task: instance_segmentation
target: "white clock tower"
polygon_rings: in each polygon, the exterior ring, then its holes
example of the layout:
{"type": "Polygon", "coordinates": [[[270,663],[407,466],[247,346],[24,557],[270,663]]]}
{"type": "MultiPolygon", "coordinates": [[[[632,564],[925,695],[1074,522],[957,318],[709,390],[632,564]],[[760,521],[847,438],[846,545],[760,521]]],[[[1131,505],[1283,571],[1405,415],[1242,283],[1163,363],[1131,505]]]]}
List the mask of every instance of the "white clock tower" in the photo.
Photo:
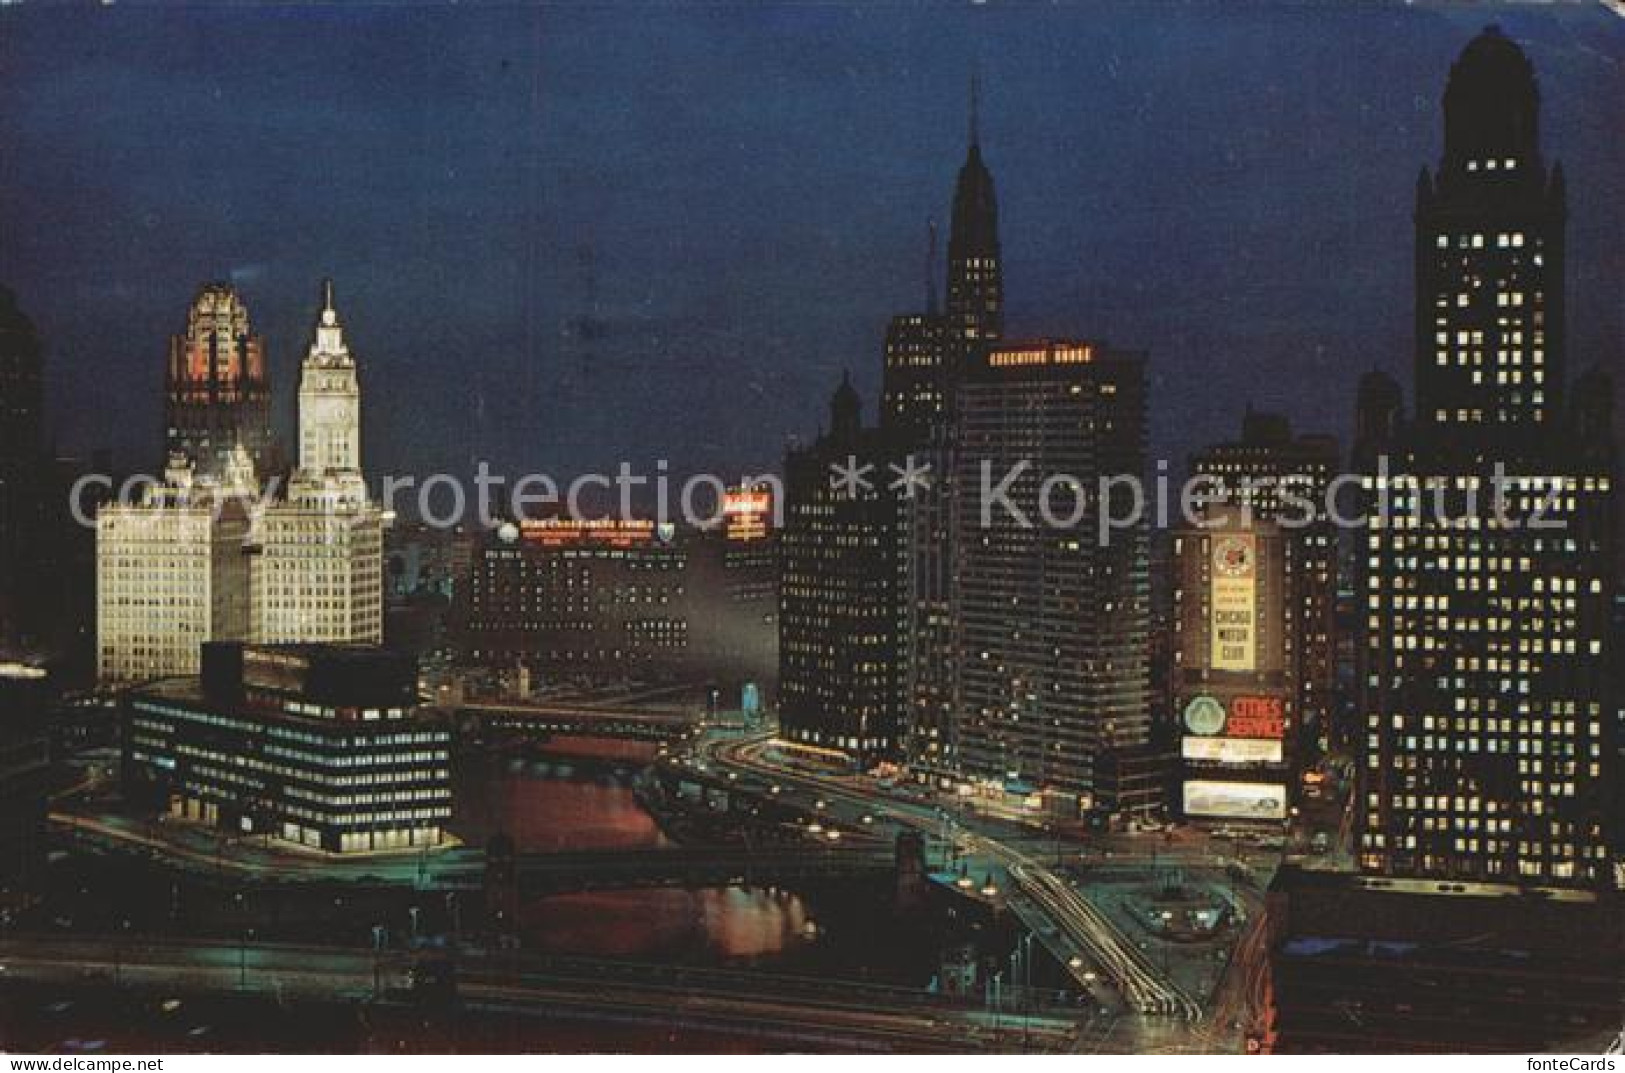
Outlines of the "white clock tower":
{"type": "Polygon", "coordinates": [[[342,326],[334,306],[332,281],[324,282],[324,304],[316,326],[315,338],[302,365],[299,393],[299,464],[290,490],[293,498],[347,498],[364,503],[366,496],[361,470],[360,397],[356,365],[344,339],[342,326]]]}
{"type": "Polygon", "coordinates": [[[334,302],[331,280],[327,282],[313,342],[302,366],[299,393],[299,457],[286,500],[266,508],[256,527],[254,638],[265,643],[382,643],[383,514],[369,500],[361,469],[360,432],[360,398],[356,364],[347,346],[334,302]]]}

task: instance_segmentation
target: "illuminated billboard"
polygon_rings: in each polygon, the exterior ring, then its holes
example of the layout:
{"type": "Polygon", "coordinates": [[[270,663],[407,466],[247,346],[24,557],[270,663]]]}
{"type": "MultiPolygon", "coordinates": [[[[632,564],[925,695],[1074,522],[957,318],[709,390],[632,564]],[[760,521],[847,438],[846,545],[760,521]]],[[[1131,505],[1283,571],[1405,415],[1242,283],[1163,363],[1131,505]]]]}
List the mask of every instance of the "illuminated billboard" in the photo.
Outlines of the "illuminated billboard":
{"type": "Polygon", "coordinates": [[[1285,721],[1284,702],[1280,697],[1260,696],[1238,696],[1231,701],[1228,717],[1225,724],[1225,735],[1236,738],[1281,740],[1285,735],[1285,721]]]}
{"type": "Polygon", "coordinates": [[[725,534],[730,541],[743,542],[764,539],[769,535],[773,505],[770,491],[764,484],[730,489],[722,497],[722,511],[725,521],[725,534]]]}
{"type": "Polygon", "coordinates": [[[1212,735],[1220,733],[1224,729],[1228,714],[1223,704],[1213,696],[1199,695],[1190,700],[1185,709],[1184,716],[1187,729],[1193,734],[1202,735],[1212,735]]]}
{"type": "Polygon", "coordinates": [[[1257,667],[1257,634],[1256,611],[1257,579],[1257,540],[1252,534],[1233,533],[1216,536],[1212,542],[1211,565],[1210,639],[1212,669],[1220,671],[1254,671],[1257,667]]]}
{"type": "Polygon", "coordinates": [[[1183,809],[1187,816],[1258,820],[1283,820],[1286,816],[1286,787],[1280,784],[1207,780],[1191,780],[1183,783],[1183,809]]]}
{"type": "Polygon", "coordinates": [[[1186,760],[1244,764],[1278,764],[1283,762],[1283,747],[1280,740],[1219,737],[1207,737],[1185,736],[1182,740],[1182,757],[1186,760]]]}
{"type": "Polygon", "coordinates": [[[590,545],[623,548],[651,543],[657,535],[655,522],[646,520],[605,518],[599,519],[548,518],[537,520],[523,520],[520,525],[520,534],[526,542],[547,547],[558,547],[574,545],[590,545]]]}

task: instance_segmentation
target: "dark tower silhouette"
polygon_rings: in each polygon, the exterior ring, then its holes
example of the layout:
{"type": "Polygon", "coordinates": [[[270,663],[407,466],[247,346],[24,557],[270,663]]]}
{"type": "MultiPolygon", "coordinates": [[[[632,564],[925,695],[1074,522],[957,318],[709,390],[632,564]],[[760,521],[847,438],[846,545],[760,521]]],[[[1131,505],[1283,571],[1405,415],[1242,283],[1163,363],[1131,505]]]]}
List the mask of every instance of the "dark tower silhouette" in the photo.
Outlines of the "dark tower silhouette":
{"type": "Polygon", "coordinates": [[[1363,727],[1368,750],[1361,767],[1359,864],[1379,875],[1601,889],[1614,881],[1609,851],[1615,787],[1614,703],[1609,682],[1615,480],[1606,377],[1581,377],[1574,406],[1564,401],[1564,184],[1556,166],[1547,171],[1537,142],[1539,97],[1533,69],[1521,49],[1492,25],[1467,45],[1452,68],[1443,100],[1445,146],[1437,175],[1420,174],[1415,219],[1415,406],[1408,428],[1398,429],[1398,389],[1384,378],[1361,382],[1360,445],[1368,465],[1387,455],[1385,470],[1367,469],[1368,523],[1360,556],[1365,609],[1363,727]]]}
{"type": "Polygon", "coordinates": [[[861,427],[861,399],[846,376],[830,400],[830,430],[807,447],[792,449],[785,459],[785,520],[779,532],[779,707],[781,736],[797,746],[843,755],[865,770],[880,761],[899,759],[906,689],[907,585],[907,501],[885,489],[888,472],[897,459],[890,438],[879,430],[861,427]]]}
{"type": "Polygon", "coordinates": [[[20,310],[11,291],[0,286],[0,648],[20,642],[31,632],[30,618],[40,610],[29,597],[30,585],[38,580],[30,566],[43,536],[43,493],[46,477],[42,430],[43,390],[43,349],[32,321],[20,310]]]}
{"type": "Polygon", "coordinates": [[[1518,449],[1536,444],[1562,412],[1564,365],[1564,233],[1566,201],[1560,166],[1547,171],[1537,141],[1539,95],[1532,66],[1519,47],[1492,25],[1468,45],[1452,68],[1444,97],[1445,147],[1436,177],[1424,169],[1418,181],[1415,221],[1416,425],[1429,442],[1475,451],[1487,443],[1518,449]]]}
{"type": "Polygon", "coordinates": [[[944,438],[956,365],[950,361],[945,319],[939,312],[936,282],[937,232],[935,221],[930,222],[925,270],[926,312],[897,314],[890,320],[885,340],[880,425],[908,446],[923,448],[944,438]]]}
{"type": "Polygon", "coordinates": [[[832,439],[839,443],[851,443],[856,439],[861,429],[861,399],[851,383],[849,373],[843,373],[842,382],[832,396],[830,404],[832,439]]]}
{"type": "Polygon", "coordinates": [[[1403,425],[1403,401],[1401,387],[1394,378],[1379,370],[1371,370],[1360,379],[1357,391],[1352,462],[1357,472],[1373,470],[1379,457],[1395,448],[1403,425]]]}
{"type": "Polygon", "coordinates": [[[968,155],[959,172],[955,190],[949,243],[946,310],[954,337],[968,341],[998,340],[1003,334],[1003,292],[996,198],[993,178],[983,160],[979,134],[979,88],[973,80],[968,155]]]}

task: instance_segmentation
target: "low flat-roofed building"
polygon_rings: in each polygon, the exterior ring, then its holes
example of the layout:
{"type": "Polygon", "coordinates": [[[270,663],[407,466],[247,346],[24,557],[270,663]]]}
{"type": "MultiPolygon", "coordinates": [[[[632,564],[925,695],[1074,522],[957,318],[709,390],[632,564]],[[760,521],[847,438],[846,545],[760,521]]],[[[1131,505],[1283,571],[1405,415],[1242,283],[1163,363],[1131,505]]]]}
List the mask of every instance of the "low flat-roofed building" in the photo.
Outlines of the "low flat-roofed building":
{"type": "Polygon", "coordinates": [[[201,823],[240,835],[262,835],[312,849],[338,853],[414,849],[442,844],[452,809],[449,724],[417,707],[415,660],[398,653],[368,646],[215,644],[204,645],[201,677],[169,679],[128,693],[123,708],[123,761],[127,790],[132,800],[146,800],[176,819],[201,823]]]}
{"type": "Polygon", "coordinates": [[[1620,894],[1305,871],[1289,864],[1280,870],[1268,893],[1269,1008],[1262,1047],[1274,1053],[1511,1053],[1600,1051],[1620,1030],[1625,1000],[1625,943],[1620,894]]]}

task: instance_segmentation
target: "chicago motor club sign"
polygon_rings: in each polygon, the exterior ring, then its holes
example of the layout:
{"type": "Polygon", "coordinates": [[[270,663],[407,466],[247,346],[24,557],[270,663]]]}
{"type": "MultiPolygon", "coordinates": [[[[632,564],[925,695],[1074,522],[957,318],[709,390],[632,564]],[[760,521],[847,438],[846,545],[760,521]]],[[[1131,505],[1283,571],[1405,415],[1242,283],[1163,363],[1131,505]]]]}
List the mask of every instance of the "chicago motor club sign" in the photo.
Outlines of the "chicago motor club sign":
{"type": "Polygon", "coordinates": [[[1257,663],[1256,612],[1256,540],[1252,535],[1231,534],[1215,537],[1211,548],[1210,659],[1212,669],[1222,671],[1254,671],[1257,663]]]}

